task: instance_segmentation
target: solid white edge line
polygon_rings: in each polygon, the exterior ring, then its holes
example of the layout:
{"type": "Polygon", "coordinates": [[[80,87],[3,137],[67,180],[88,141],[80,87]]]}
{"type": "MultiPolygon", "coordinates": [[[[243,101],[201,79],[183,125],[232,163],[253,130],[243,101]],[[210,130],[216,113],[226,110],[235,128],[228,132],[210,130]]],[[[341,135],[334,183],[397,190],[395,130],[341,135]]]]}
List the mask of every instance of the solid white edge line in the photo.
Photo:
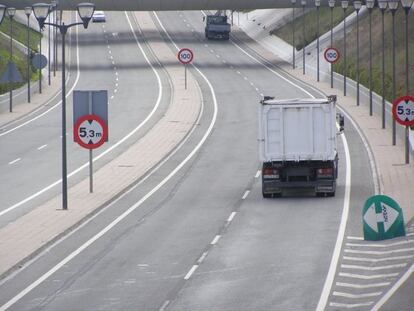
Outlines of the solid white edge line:
{"type": "Polygon", "coordinates": [[[346,227],[349,213],[350,206],[351,180],[351,164],[349,147],[345,135],[341,135],[342,140],[345,148],[344,147],[346,162],[346,172],[345,191],[343,208],[341,220],[336,243],[328,273],[325,282],[318,304],[316,310],[321,311],[325,310],[333,283],[341,252],[342,245],[344,240],[346,227]]]}
{"type": "MultiPolygon", "coordinates": [[[[53,106],[44,112],[29,120],[15,127],[1,133],[0,132],[0,137],[15,131],[31,123],[47,114],[51,111],[56,108],[63,103],[61,99],[57,104],[53,106]]],[[[78,27],[74,27],[76,28],[76,32],[77,52],[76,51],[77,59],[77,75],[74,84],[70,90],[66,93],[66,98],[69,98],[70,95],[73,91],[77,85],[80,78],[79,46],[78,35],[78,27]]],[[[47,103],[42,106],[46,106],[58,97],[61,92],[57,92],[51,99],[46,102],[47,103]]],[[[70,78],[65,79],[65,84],[69,84],[70,78]]]]}
{"type": "Polygon", "coordinates": [[[192,267],[186,275],[185,274],[184,280],[189,280],[195,271],[196,271],[199,266],[200,265],[193,265],[192,267]]]}
{"type": "MultiPolygon", "coordinates": [[[[129,24],[134,37],[139,48],[145,59],[150,66],[155,75],[156,76],[159,88],[157,101],[151,112],[148,115],[139,125],[123,138],[119,141],[104,151],[93,159],[93,163],[98,160],[116,148],[123,143],[133,135],[145,125],[155,113],[160,105],[163,91],[163,89],[160,76],[154,67],[149,60],[137,38],[132,25],[126,12],[125,12],[129,24]]],[[[60,184],[62,180],[60,179],[50,185],[23,200],[4,210],[0,212],[0,217],[17,208],[35,198],[46,192],[56,186],[60,184]]],[[[78,173],[89,166],[89,161],[81,166],[77,169],[68,174],[68,178],[69,178],[78,173]]]]}
{"type": "MultiPolygon", "coordinates": [[[[218,106],[215,92],[210,82],[206,77],[197,67],[193,66],[208,84],[211,91],[214,105],[214,113],[210,124],[206,132],[200,141],[187,157],[165,178],[156,186],[136,203],[129,208],[112,222],[98,233],[61,261],[22,291],[7,302],[7,303],[0,307],[0,311],[5,311],[43,282],[62,267],[91,245],[97,240],[109,231],[141,205],[156,192],[166,184],[184,166],[198,151],[210,135],[217,119],[217,114],[218,106]]],[[[175,45],[169,34],[165,29],[155,12],[154,13],[160,25],[171,41],[175,45]]],[[[195,264],[192,268],[193,272],[191,274],[199,267],[195,264]]],[[[129,22],[130,22],[126,11],[125,13],[129,22]]],[[[187,275],[192,271],[190,271],[187,275]]]]}
{"type": "Polygon", "coordinates": [[[372,309],[374,311],[376,311],[380,309],[392,296],[409,278],[414,271],[414,263],[407,272],[402,276],[380,300],[376,303],[372,309]]]}

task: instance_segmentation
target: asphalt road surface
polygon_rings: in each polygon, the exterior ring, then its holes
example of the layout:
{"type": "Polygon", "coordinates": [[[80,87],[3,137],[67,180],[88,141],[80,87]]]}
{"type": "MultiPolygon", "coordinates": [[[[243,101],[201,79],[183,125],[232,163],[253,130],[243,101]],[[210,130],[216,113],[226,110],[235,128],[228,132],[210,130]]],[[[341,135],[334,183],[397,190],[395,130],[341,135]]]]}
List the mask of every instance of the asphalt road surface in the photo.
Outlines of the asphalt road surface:
{"type": "MultiPolygon", "coordinates": [[[[195,65],[206,78],[193,68],[189,68],[199,83],[204,101],[203,113],[197,128],[183,147],[143,183],[126,193],[73,233],[46,251],[23,270],[0,282],[0,307],[12,299],[16,299],[10,310],[311,310],[317,307],[330,266],[345,205],[350,208],[350,220],[357,223],[364,200],[375,192],[368,156],[361,138],[351,123],[347,122],[345,137],[339,139],[339,176],[336,196],[332,198],[318,198],[306,190],[289,192],[280,199],[263,199],[261,193],[257,140],[257,108],[262,95],[281,97],[320,97],[324,95],[313,88],[293,79],[267,63],[241,42],[205,41],[201,12],[164,12],[152,16],[166,41],[171,39],[177,46],[193,48],[195,55],[195,65]],[[118,224],[111,226],[115,219],[163,181],[192,152],[212,124],[214,128],[199,152],[162,187],[118,224]]],[[[107,13],[107,23],[94,25],[79,37],[81,66],[79,89],[107,88],[114,97],[110,102],[111,120],[110,138],[120,139],[151,109],[158,91],[154,75],[140,55],[123,13],[107,13]],[[110,54],[118,61],[115,71],[110,54]],[[115,81],[116,69],[119,75],[119,86],[115,81]],[[138,105],[132,98],[140,98],[138,105]]],[[[9,168],[8,176],[17,186],[23,178],[11,178],[17,174],[6,162],[21,152],[29,156],[36,152],[36,147],[54,141],[56,148],[46,148],[49,159],[59,166],[59,114],[56,108],[47,118],[34,122],[27,131],[14,133],[6,140],[10,147],[9,158],[1,154],[2,169],[9,168]],[[30,141],[30,149],[22,141],[30,141]],[[22,135],[36,136],[23,139],[22,135]]],[[[46,185],[59,178],[59,172],[33,162],[48,156],[33,156],[26,168],[21,168],[20,175],[31,167],[29,180],[35,177],[46,185]]],[[[72,145],[70,168],[81,165],[88,158],[84,151],[72,145]]],[[[3,206],[15,204],[23,195],[15,189],[9,199],[1,195],[3,206]]],[[[27,182],[27,186],[21,185],[21,191],[28,195],[41,185],[27,182]]],[[[347,229],[359,234],[360,227],[354,224],[347,229]]],[[[139,40],[151,40],[151,33],[145,33],[139,40]]],[[[169,40],[171,52],[176,50],[169,40]]]]}

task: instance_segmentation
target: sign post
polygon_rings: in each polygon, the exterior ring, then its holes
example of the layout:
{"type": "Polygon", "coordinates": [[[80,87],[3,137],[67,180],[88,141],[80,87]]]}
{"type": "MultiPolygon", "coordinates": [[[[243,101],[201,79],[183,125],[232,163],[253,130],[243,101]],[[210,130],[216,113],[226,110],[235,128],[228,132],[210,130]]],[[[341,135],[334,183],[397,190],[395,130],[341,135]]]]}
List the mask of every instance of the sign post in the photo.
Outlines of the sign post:
{"type": "Polygon", "coordinates": [[[405,163],[408,164],[410,163],[409,140],[409,127],[414,125],[414,96],[403,96],[396,99],[393,103],[393,116],[395,121],[401,125],[405,126],[405,163]]]}
{"type": "Polygon", "coordinates": [[[371,197],[365,202],[363,210],[363,224],[364,240],[372,241],[376,241],[394,238],[396,237],[405,236],[405,228],[402,209],[399,206],[392,198],[384,195],[376,195],[371,197]]]}
{"type": "Polygon", "coordinates": [[[187,64],[191,63],[193,61],[194,55],[191,49],[187,48],[183,48],[180,50],[179,51],[177,56],[179,61],[184,65],[185,71],[185,89],[187,89],[187,64]]]}
{"type": "Polygon", "coordinates": [[[108,141],[108,111],[107,90],[102,91],[74,91],[74,118],[74,141],[84,148],[89,149],[89,169],[90,183],[89,192],[93,194],[93,150],[101,146],[104,142],[108,141]]]}

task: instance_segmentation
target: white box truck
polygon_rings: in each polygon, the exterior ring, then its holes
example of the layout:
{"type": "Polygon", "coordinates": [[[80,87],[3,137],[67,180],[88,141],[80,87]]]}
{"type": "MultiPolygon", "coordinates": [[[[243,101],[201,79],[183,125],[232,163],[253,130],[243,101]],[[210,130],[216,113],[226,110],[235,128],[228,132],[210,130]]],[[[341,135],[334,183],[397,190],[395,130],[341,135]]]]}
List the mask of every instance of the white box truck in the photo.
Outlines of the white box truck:
{"type": "Polygon", "coordinates": [[[260,102],[259,117],[259,146],[260,158],[263,163],[262,168],[262,193],[265,198],[282,196],[282,189],[291,188],[313,188],[317,196],[335,196],[336,182],[338,171],[337,132],[336,121],[339,117],[340,133],[343,129],[344,118],[336,113],[336,96],[330,96],[323,99],[302,99],[276,100],[272,97],[266,97],[260,102]]]}

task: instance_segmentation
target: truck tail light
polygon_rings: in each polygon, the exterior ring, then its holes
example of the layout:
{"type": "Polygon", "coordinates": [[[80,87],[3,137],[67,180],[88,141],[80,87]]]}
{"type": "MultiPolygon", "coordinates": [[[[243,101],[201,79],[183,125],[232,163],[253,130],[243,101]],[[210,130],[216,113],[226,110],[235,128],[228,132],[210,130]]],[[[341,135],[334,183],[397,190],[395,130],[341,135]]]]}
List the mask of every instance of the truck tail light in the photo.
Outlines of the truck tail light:
{"type": "Polygon", "coordinates": [[[279,177],[279,170],[272,168],[264,168],[262,174],[264,179],[265,178],[274,179],[278,179],[279,177]]]}
{"type": "Polygon", "coordinates": [[[321,169],[317,169],[317,176],[320,177],[332,176],[333,174],[333,168],[319,168],[321,169]]]}

